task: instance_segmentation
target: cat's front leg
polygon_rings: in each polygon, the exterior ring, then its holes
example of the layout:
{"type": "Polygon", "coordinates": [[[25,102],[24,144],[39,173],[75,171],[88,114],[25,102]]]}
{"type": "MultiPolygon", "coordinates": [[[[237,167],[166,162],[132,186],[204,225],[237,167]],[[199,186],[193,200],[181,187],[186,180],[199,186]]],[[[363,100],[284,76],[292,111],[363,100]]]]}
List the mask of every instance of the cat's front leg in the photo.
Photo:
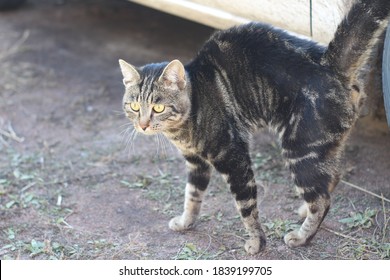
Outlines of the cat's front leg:
{"type": "Polygon", "coordinates": [[[211,166],[206,162],[200,158],[196,156],[185,156],[188,173],[185,195],[184,211],[182,215],[174,218],[170,221],[169,226],[172,230],[177,231],[182,231],[191,228],[199,215],[204,194],[209,182],[211,174],[211,166]]]}
{"type": "Polygon", "coordinates": [[[230,189],[235,199],[237,209],[240,215],[244,225],[249,235],[249,239],[245,242],[245,250],[251,255],[256,254],[265,248],[266,244],[266,237],[259,220],[259,213],[257,205],[257,188],[248,152],[239,150],[226,153],[226,156],[213,164],[216,168],[223,176],[230,185],[230,189]]]}

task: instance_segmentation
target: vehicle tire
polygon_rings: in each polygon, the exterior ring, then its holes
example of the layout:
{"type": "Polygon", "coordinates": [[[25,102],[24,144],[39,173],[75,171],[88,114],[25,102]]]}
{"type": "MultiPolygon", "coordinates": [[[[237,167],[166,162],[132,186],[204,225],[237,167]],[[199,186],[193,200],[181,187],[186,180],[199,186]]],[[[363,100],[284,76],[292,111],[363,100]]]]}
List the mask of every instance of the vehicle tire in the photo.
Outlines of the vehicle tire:
{"type": "Polygon", "coordinates": [[[383,56],[382,67],[382,80],[383,86],[384,102],[386,113],[387,120],[389,127],[390,125],[390,23],[387,28],[386,36],[385,39],[383,56]]]}
{"type": "Polygon", "coordinates": [[[0,0],[0,11],[3,10],[8,10],[17,8],[22,5],[25,1],[26,0],[0,0]]]}

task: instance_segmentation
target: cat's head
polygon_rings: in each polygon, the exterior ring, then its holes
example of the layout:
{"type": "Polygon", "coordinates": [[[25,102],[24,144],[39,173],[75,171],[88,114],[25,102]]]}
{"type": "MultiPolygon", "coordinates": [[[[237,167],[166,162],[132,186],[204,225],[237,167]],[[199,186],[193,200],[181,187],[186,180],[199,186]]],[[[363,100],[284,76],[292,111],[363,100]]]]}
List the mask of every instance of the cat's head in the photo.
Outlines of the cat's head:
{"type": "Polygon", "coordinates": [[[127,117],[132,121],[136,130],[145,134],[166,133],[174,129],[180,129],[180,127],[188,117],[190,110],[189,85],[184,66],[179,60],[174,60],[170,63],[150,64],[137,68],[120,59],[119,61],[120,66],[123,76],[123,82],[125,86],[125,93],[123,99],[123,108],[127,117]]]}

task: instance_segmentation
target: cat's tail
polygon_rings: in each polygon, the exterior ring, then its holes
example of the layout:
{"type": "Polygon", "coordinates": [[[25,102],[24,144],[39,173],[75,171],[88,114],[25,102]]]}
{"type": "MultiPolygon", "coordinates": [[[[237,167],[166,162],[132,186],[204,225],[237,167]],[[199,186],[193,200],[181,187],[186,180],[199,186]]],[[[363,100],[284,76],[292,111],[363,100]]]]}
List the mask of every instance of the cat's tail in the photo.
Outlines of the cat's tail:
{"type": "Polygon", "coordinates": [[[349,80],[351,86],[359,86],[359,75],[360,71],[370,60],[371,53],[379,38],[386,28],[389,21],[390,13],[390,0],[355,0],[355,2],[346,16],[337,29],[334,38],[330,43],[322,59],[322,63],[331,67],[349,80]]]}

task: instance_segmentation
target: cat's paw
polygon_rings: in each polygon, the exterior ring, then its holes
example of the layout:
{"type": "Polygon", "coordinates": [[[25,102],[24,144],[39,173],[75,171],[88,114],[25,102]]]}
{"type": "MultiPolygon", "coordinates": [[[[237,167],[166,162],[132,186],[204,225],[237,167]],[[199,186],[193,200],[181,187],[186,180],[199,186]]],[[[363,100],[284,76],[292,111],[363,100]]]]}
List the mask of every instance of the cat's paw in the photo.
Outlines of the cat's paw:
{"type": "Polygon", "coordinates": [[[193,225],[194,224],[184,220],[182,216],[178,216],[170,220],[169,224],[169,228],[172,230],[177,231],[182,231],[190,229],[193,225]]]}
{"type": "Polygon", "coordinates": [[[266,238],[262,236],[258,238],[252,238],[246,241],[244,248],[248,254],[253,255],[258,253],[264,249],[266,245],[266,238]]]}
{"type": "Polygon", "coordinates": [[[291,248],[302,246],[306,244],[307,242],[307,238],[301,235],[299,231],[300,230],[295,230],[285,235],[284,240],[285,243],[291,248]]]}

